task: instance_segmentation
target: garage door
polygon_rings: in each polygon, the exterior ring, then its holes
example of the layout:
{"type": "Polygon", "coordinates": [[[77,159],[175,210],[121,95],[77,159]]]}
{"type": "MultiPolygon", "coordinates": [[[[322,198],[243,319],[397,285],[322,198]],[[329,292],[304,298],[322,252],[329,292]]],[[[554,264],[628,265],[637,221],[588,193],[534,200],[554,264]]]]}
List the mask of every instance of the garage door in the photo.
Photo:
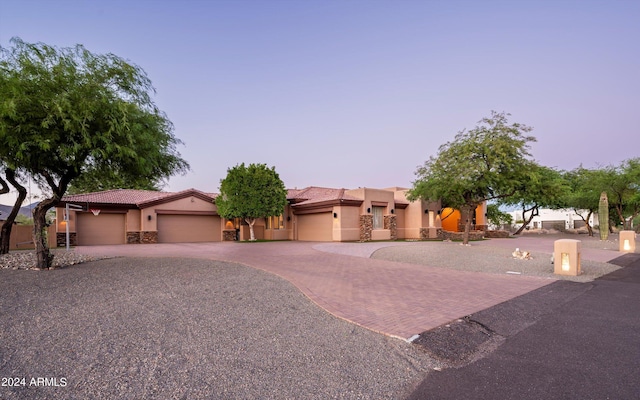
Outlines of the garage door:
{"type": "Polygon", "coordinates": [[[157,222],[158,228],[158,243],[205,242],[221,241],[221,220],[219,216],[207,215],[187,215],[159,214],[157,222]]]}
{"type": "Polygon", "coordinates": [[[126,239],[125,220],[125,214],[112,214],[103,212],[96,216],[91,213],[77,213],[76,229],[77,241],[78,245],[101,245],[124,244],[126,239]]]}
{"type": "Polygon", "coordinates": [[[332,213],[328,213],[306,214],[297,216],[298,232],[298,240],[305,241],[333,241],[333,222],[332,213]]]}

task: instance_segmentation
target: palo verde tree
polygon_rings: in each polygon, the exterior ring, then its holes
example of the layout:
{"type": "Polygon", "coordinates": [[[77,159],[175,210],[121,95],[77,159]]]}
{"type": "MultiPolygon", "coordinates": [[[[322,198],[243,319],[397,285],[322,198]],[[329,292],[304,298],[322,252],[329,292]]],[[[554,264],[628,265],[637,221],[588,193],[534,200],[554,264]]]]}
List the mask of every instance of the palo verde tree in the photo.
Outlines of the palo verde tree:
{"type": "Polygon", "coordinates": [[[247,166],[243,163],[227,170],[227,175],[220,183],[220,193],[215,202],[217,206],[219,215],[226,219],[240,218],[244,219],[250,227],[250,241],[256,240],[253,227],[257,218],[277,216],[282,214],[286,205],[286,197],[287,193],[284,185],[274,167],[269,168],[264,164],[251,164],[247,166]]]}
{"type": "MultiPolygon", "coordinates": [[[[535,137],[525,135],[531,131],[530,127],[516,123],[509,124],[507,117],[511,114],[499,113],[492,110],[491,117],[482,119],[474,129],[468,131],[464,130],[458,133],[453,141],[440,146],[437,156],[433,156],[415,171],[418,178],[414,181],[408,197],[411,201],[421,199],[429,201],[440,200],[448,206],[460,209],[463,215],[469,216],[484,201],[506,198],[513,195],[519,187],[521,181],[525,180],[533,162],[528,151],[530,142],[535,142],[535,137]]],[[[468,245],[471,222],[471,218],[466,219],[463,242],[468,245]]]]}
{"type": "Polygon", "coordinates": [[[517,189],[513,195],[500,200],[501,204],[505,205],[520,206],[522,213],[523,224],[515,233],[516,235],[521,233],[531,222],[534,217],[538,215],[540,208],[548,208],[555,209],[560,208],[562,201],[568,189],[568,184],[564,179],[562,173],[552,168],[541,166],[532,162],[529,168],[517,187],[517,189]]]}
{"type": "Polygon", "coordinates": [[[607,194],[610,207],[613,209],[619,224],[626,230],[630,230],[633,219],[640,215],[640,158],[635,158],[624,161],[619,167],[609,166],[603,169],[604,178],[602,182],[603,189],[607,194]]]}
{"type": "Polygon", "coordinates": [[[59,203],[72,181],[87,171],[115,169],[127,172],[128,176],[155,178],[166,178],[175,173],[188,171],[188,163],[180,157],[175,147],[181,142],[173,135],[173,125],[152,101],[151,95],[154,91],[150,80],[142,69],[112,54],[93,54],[81,45],[68,48],[58,48],[41,43],[31,44],[14,37],[11,48],[0,48],[0,159],[7,167],[29,173],[49,197],[41,201],[34,210],[34,238],[38,268],[50,268],[52,261],[46,238],[46,212],[59,203]]]}
{"type": "Polygon", "coordinates": [[[590,223],[591,216],[598,211],[600,194],[603,189],[603,184],[604,176],[602,170],[598,170],[586,169],[581,166],[573,170],[562,173],[568,187],[561,199],[561,208],[569,208],[573,210],[575,214],[583,220],[588,231],[589,236],[594,236],[593,228],[590,223]]]}
{"type": "Polygon", "coordinates": [[[513,222],[513,218],[510,213],[503,212],[500,208],[498,204],[487,204],[487,219],[491,224],[500,229],[504,225],[511,225],[513,222]]]}
{"type": "Polygon", "coordinates": [[[130,172],[112,168],[112,166],[99,166],[101,167],[87,169],[77,178],[72,181],[68,189],[68,194],[74,194],[94,192],[116,189],[130,189],[158,191],[164,186],[162,180],[155,177],[130,176],[130,172]]]}

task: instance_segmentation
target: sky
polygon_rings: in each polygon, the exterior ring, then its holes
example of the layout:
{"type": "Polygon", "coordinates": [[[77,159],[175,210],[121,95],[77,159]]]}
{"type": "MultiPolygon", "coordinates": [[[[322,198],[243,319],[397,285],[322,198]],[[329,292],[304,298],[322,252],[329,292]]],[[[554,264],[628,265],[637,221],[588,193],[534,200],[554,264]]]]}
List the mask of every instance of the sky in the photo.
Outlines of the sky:
{"type": "Polygon", "coordinates": [[[0,46],[9,47],[11,37],[62,47],[83,44],[90,52],[115,54],[145,69],[156,90],[154,101],[175,125],[174,134],[185,143],[177,149],[192,167],[186,175],[171,178],[164,189],[172,192],[192,188],[216,193],[228,169],[240,163],[263,163],[274,167],[288,188],[319,186],[338,188],[412,186],[416,169],[461,130],[472,129],[493,110],[512,114],[508,120],[531,126],[537,141],[530,149],[534,159],[543,165],[565,170],[613,165],[640,155],[640,0],[564,1],[560,0],[456,1],[309,0],[55,1],[0,0],[0,46]]]}

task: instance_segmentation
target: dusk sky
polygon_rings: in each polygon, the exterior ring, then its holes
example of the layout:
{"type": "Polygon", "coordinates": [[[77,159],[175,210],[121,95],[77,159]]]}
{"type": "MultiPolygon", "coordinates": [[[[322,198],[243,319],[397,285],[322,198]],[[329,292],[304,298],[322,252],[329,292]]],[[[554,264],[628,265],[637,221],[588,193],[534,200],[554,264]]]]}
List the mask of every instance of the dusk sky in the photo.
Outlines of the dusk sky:
{"type": "Polygon", "coordinates": [[[11,37],[63,47],[81,44],[94,53],[114,53],[144,68],[156,88],[155,102],[175,125],[175,135],[185,143],[178,149],[193,169],[186,175],[172,178],[164,190],[175,191],[192,188],[215,193],[228,168],[242,162],[273,165],[288,188],[314,186],[342,188],[410,186],[417,168],[462,129],[470,129],[493,110],[511,113],[510,121],[530,125],[537,140],[530,151],[540,164],[561,169],[604,166],[640,155],[640,0],[576,1],[375,1],[280,1],[270,0],[222,1],[54,1],[0,0],[0,46],[9,47],[11,37]]]}

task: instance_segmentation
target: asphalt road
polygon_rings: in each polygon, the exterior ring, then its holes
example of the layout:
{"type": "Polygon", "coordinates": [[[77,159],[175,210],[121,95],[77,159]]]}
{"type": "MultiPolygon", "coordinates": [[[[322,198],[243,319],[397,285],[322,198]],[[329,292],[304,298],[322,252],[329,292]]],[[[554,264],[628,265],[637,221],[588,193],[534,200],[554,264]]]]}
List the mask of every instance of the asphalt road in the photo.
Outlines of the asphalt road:
{"type": "MultiPolygon", "coordinates": [[[[513,300],[470,316],[471,323],[481,326],[487,337],[486,344],[496,344],[487,354],[480,354],[482,358],[458,368],[450,368],[429,375],[408,399],[636,399],[640,398],[640,254],[627,254],[611,262],[625,267],[590,283],[579,283],[559,281],[513,300]]],[[[460,330],[458,341],[465,342],[464,335],[477,334],[477,330],[460,330]]],[[[476,347],[479,353],[483,351],[482,344],[476,347]]]]}

